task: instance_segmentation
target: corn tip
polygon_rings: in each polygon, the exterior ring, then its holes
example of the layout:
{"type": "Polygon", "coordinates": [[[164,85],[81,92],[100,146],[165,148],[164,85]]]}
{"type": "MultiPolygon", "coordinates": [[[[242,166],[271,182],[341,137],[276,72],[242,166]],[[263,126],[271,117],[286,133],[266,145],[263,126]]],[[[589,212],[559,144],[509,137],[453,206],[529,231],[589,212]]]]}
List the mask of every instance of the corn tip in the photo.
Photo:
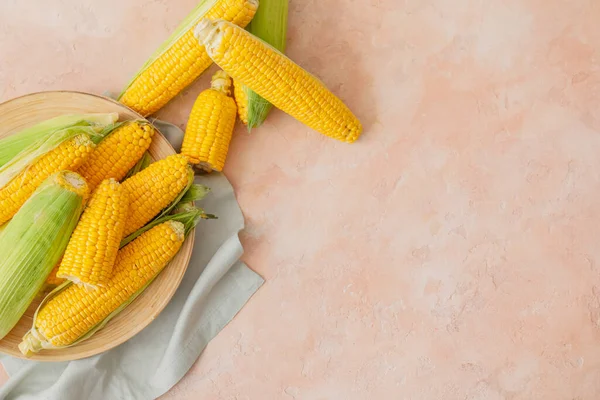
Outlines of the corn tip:
{"type": "Polygon", "coordinates": [[[206,46],[209,41],[210,43],[212,37],[217,30],[216,27],[216,23],[220,20],[214,21],[214,22],[207,18],[204,18],[197,24],[194,30],[194,35],[198,41],[202,44],[206,46]]]}
{"type": "Polygon", "coordinates": [[[183,240],[185,237],[185,227],[183,223],[178,221],[170,220],[166,222],[177,236],[178,240],[183,240]]]}
{"type": "Polygon", "coordinates": [[[213,76],[211,80],[211,88],[218,91],[222,92],[229,96],[231,92],[232,81],[230,76],[223,70],[218,70],[213,76]]]}
{"type": "Polygon", "coordinates": [[[59,172],[55,174],[55,181],[60,185],[66,189],[76,193],[80,195],[85,198],[89,195],[89,188],[87,183],[83,177],[79,174],[75,172],[65,170],[59,172]]]}
{"type": "Polygon", "coordinates": [[[30,357],[33,353],[37,353],[43,348],[41,341],[34,336],[31,331],[28,331],[23,338],[21,343],[18,346],[18,347],[22,354],[26,357],[30,357]]]}

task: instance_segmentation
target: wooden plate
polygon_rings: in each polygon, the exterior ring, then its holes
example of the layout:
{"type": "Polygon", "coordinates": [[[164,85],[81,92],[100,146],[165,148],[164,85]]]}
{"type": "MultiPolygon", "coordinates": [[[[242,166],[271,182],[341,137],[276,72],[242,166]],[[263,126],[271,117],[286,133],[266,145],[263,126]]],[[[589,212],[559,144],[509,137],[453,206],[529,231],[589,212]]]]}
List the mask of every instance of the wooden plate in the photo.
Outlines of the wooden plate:
{"type": "MultiPolygon", "coordinates": [[[[194,238],[193,232],[187,239],[179,253],[147,289],[146,291],[101,330],[88,340],[69,348],[57,350],[44,350],[28,359],[41,361],[63,361],[80,359],[98,354],[118,346],[138,333],[153,321],[169,302],[179,285],[187,268],[192,253],[194,238]]],[[[123,105],[109,98],[85,93],[60,91],[62,92],[40,92],[17,98],[0,104],[0,138],[16,133],[22,129],[44,120],[64,114],[99,113],[118,112],[121,120],[139,119],[143,118],[123,105]]],[[[33,314],[42,298],[37,298],[32,304],[13,330],[0,342],[0,352],[24,359],[17,346],[24,334],[31,328],[33,314]]],[[[172,145],[159,133],[155,135],[149,151],[153,159],[161,159],[175,153],[172,145]]]]}

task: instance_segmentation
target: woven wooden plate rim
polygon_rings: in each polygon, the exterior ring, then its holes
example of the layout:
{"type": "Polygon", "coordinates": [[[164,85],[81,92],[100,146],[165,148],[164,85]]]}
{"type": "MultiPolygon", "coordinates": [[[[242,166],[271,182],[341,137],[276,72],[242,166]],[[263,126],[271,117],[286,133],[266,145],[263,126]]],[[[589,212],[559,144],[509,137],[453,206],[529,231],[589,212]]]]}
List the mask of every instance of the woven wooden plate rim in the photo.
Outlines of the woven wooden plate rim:
{"type": "MultiPolygon", "coordinates": [[[[194,239],[193,231],[184,243],[179,253],[146,290],[146,291],[101,330],[88,340],[69,348],[58,350],[44,350],[27,359],[41,361],[70,361],[93,356],[111,349],[129,340],[152,322],[167,305],[175,293],[184,276],[192,254],[194,239]]],[[[0,104],[0,138],[13,134],[24,128],[46,119],[63,114],[76,113],[90,113],[119,112],[120,120],[143,119],[140,115],[115,100],[99,95],[76,91],[45,91],[32,93],[8,100],[0,104]]],[[[37,298],[32,304],[13,330],[0,342],[0,352],[24,359],[17,346],[25,332],[31,327],[33,314],[42,298],[37,298]]],[[[154,159],[162,159],[176,152],[162,134],[157,131],[149,151],[154,159]]]]}

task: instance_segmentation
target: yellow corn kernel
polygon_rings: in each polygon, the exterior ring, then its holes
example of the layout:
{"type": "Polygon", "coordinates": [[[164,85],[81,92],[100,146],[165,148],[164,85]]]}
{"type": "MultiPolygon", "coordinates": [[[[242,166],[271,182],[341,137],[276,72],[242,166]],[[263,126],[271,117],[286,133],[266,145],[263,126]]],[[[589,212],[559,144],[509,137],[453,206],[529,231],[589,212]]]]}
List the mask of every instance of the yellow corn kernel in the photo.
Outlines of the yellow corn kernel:
{"type": "Polygon", "coordinates": [[[233,85],[234,87],[234,96],[240,120],[245,124],[243,125],[248,125],[248,99],[247,88],[242,84],[240,82],[234,81],[233,85]]]}
{"type": "Polygon", "coordinates": [[[188,185],[190,169],[187,158],[182,155],[173,155],[153,163],[145,169],[124,181],[123,185],[129,194],[130,198],[130,205],[124,235],[126,237],[145,225],[176,199],[180,192],[188,185]]]}
{"type": "Polygon", "coordinates": [[[174,221],[168,221],[149,230],[118,252],[113,275],[104,287],[89,292],[83,286],[72,285],[57,294],[38,310],[33,329],[24,337],[23,343],[19,346],[24,353],[47,348],[67,346],[72,344],[104,320],[145,286],[164,268],[180,249],[184,241],[184,224],[174,221]],[[28,346],[35,342],[35,346],[28,346]]]}
{"type": "Polygon", "coordinates": [[[199,95],[192,109],[188,122],[180,154],[187,156],[192,164],[197,164],[209,171],[213,170],[222,171],[224,166],[235,124],[237,110],[235,102],[231,96],[231,80],[224,71],[219,71],[213,76],[211,88],[204,91],[199,95]]]}
{"type": "Polygon", "coordinates": [[[121,240],[122,240],[129,206],[129,196],[125,188],[114,179],[106,179],[96,189],[75,230],[72,235],[64,255],[57,274],[57,278],[65,278],[89,288],[96,288],[105,284],[110,279],[121,240]]]}
{"type": "MultiPolygon", "coordinates": [[[[151,115],[160,109],[197,78],[213,63],[203,48],[194,37],[193,26],[174,43],[158,58],[134,80],[118,100],[143,116],[151,115]]],[[[203,17],[211,19],[223,19],[244,27],[250,22],[258,7],[258,0],[219,0],[203,17]]]]}
{"type": "Polygon", "coordinates": [[[45,179],[54,173],[64,170],[77,170],[91,153],[95,146],[87,135],[83,134],[75,137],[65,142],[42,156],[13,178],[10,182],[0,189],[0,225],[12,218],[19,209],[45,179]]]}
{"type": "Polygon", "coordinates": [[[196,36],[205,47],[212,60],[237,81],[241,82],[278,108],[319,132],[333,138],[350,143],[358,138],[362,130],[361,124],[344,103],[326,88],[320,81],[275,49],[246,31],[226,21],[211,21],[205,18],[196,28],[196,36]]]}
{"type": "Polygon", "coordinates": [[[120,181],[125,177],[127,173],[139,160],[150,146],[155,130],[151,125],[135,121],[124,125],[118,128],[102,141],[91,154],[85,163],[77,171],[87,180],[90,190],[94,190],[103,180],[111,178],[120,181]]]}

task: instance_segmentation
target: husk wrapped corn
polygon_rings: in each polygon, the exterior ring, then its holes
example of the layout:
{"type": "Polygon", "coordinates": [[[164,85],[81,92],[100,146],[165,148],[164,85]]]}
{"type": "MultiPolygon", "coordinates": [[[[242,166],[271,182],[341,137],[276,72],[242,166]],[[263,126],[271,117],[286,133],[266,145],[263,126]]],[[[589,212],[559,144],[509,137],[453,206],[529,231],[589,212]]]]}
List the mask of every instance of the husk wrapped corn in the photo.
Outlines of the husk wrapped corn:
{"type": "Polygon", "coordinates": [[[89,192],[86,182],[77,174],[66,170],[49,177],[25,203],[8,224],[0,236],[0,310],[0,340],[11,330],[21,317],[35,296],[39,292],[50,272],[60,259],[80,216],[89,192]]]}

